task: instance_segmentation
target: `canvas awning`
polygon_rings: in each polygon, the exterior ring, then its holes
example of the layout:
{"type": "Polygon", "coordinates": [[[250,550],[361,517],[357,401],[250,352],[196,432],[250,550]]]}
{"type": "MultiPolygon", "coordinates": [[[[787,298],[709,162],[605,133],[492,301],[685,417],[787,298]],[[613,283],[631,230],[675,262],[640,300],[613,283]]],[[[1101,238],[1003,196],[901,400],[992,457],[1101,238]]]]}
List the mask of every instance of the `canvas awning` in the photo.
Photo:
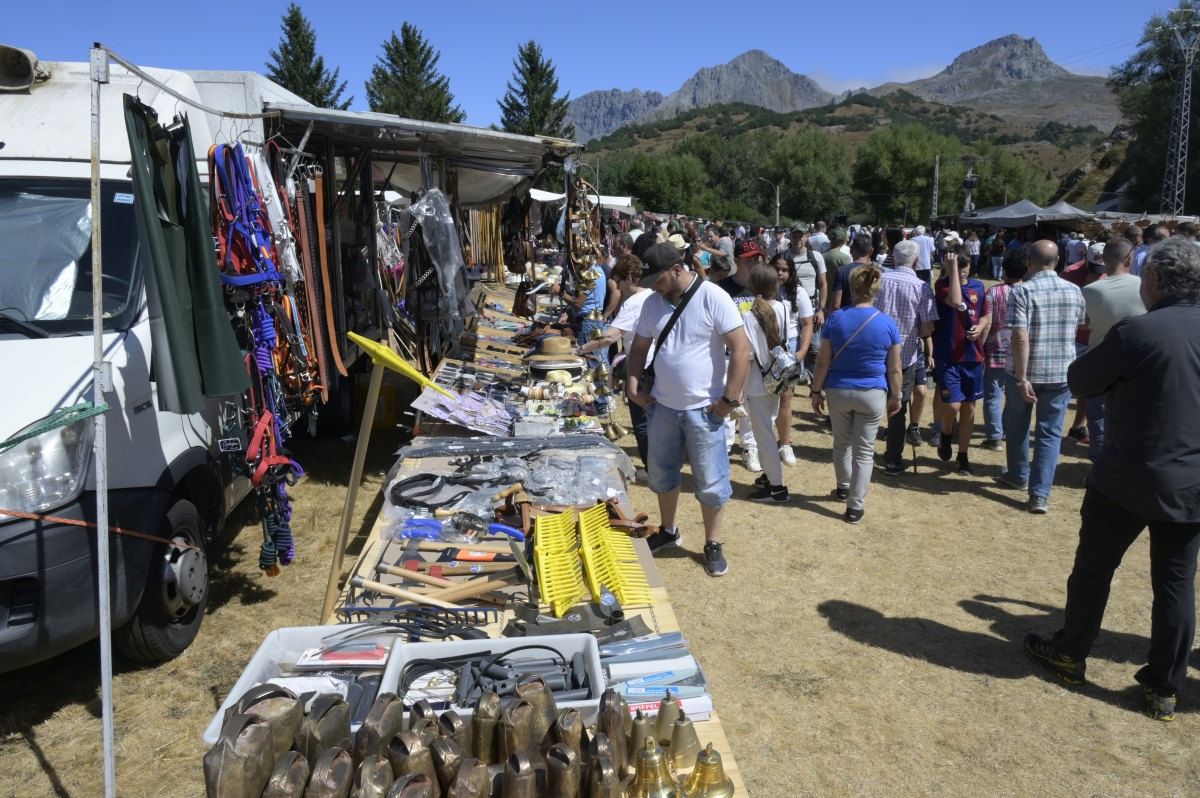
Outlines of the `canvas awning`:
{"type": "Polygon", "coordinates": [[[1038,216],[1038,221],[1091,221],[1094,217],[1092,213],[1085,211],[1074,206],[1064,200],[1060,201],[1044,209],[1038,216]]]}
{"type": "MultiPolygon", "coordinates": [[[[632,215],[636,213],[631,196],[615,196],[590,194],[589,198],[592,203],[598,203],[602,209],[615,210],[626,215],[632,215]]],[[[553,202],[562,202],[565,198],[565,194],[545,191],[538,189],[530,189],[530,197],[535,201],[544,203],[553,202]]]]}
{"type": "Polygon", "coordinates": [[[457,173],[457,199],[461,207],[486,207],[500,201],[523,183],[527,184],[546,166],[582,149],[581,145],[565,139],[525,136],[465,125],[425,122],[382,113],[342,111],[306,105],[268,102],[265,109],[279,111],[282,131],[291,142],[298,142],[309,124],[313,124],[313,136],[326,138],[333,146],[335,156],[353,156],[365,150],[372,160],[374,182],[378,184],[386,179],[389,186],[399,191],[414,191],[422,188],[420,159],[427,155],[436,167],[439,161],[457,173]]]}
{"type": "Polygon", "coordinates": [[[1044,210],[1030,200],[1025,199],[985,213],[977,213],[970,217],[960,217],[971,224],[982,224],[997,227],[1023,227],[1035,224],[1038,220],[1038,214],[1044,210]]]}

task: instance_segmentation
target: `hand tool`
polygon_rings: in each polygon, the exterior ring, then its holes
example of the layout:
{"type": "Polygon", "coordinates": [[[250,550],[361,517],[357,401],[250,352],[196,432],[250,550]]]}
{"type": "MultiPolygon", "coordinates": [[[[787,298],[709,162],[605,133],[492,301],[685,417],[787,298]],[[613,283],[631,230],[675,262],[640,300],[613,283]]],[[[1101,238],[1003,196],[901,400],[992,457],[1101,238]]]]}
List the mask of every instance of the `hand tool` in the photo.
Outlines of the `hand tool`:
{"type": "Polygon", "coordinates": [[[385,595],[407,601],[427,604],[438,607],[449,609],[457,609],[456,605],[436,598],[382,583],[356,576],[351,578],[351,584],[356,587],[373,591],[385,595]]]}

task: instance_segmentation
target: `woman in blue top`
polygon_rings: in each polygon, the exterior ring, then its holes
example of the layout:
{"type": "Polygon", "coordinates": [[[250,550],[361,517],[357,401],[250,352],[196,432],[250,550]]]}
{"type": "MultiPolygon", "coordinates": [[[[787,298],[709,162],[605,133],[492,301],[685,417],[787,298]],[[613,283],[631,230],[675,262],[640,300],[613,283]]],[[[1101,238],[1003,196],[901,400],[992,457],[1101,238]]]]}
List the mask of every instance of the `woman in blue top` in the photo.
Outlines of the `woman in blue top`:
{"type": "Polygon", "coordinates": [[[822,334],[824,339],[815,368],[811,393],[813,410],[822,414],[827,398],[833,433],[833,462],[837,482],[834,495],[847,502],[844,520],[857,525],[864,516],[864,504],[874,464],[875,442],[878,429],[885,415],[891,416],[900,411],[902,372],[900,362],[901,335],[890,315],[876,310],[873,305],[882,277],[881,269],[869,263],[853,271],[848,281],[854,305],[834,312],[826,321],[822,334]]]}

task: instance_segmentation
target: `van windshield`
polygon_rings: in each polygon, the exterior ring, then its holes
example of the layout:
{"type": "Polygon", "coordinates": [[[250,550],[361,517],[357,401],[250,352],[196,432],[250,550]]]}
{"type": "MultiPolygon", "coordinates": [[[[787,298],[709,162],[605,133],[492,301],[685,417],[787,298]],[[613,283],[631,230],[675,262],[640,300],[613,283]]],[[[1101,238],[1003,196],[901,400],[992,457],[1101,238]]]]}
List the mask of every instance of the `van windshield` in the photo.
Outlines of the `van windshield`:
{"type": "MultiPolygon", "coordinates": [[[[90,187],[88,181],[32,178],[0,178],[0,290],[0,311],[30,323],[52,334],[78,334],[92,330],[92,271],[90,187]]],[[[106,329],[122,329],[131,325],[139,308],[141,292],[140,274],[137,268],[137,231],[131,184],[114,181],[102,183],[103,309],[106,329]]]]}

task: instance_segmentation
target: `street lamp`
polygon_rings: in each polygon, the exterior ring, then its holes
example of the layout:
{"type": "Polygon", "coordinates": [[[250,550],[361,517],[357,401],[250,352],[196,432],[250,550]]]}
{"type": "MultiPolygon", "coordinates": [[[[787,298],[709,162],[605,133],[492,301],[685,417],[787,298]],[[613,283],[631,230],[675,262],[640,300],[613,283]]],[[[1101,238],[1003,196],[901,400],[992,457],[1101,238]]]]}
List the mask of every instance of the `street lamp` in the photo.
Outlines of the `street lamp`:
{"type": "Polygon", "coordinates": [[[780,195],[779,186],[762,177],[757,177],[757,179],[773,187],[775,192],[775,227],[778,228],[780,224],[780,195]]]}

